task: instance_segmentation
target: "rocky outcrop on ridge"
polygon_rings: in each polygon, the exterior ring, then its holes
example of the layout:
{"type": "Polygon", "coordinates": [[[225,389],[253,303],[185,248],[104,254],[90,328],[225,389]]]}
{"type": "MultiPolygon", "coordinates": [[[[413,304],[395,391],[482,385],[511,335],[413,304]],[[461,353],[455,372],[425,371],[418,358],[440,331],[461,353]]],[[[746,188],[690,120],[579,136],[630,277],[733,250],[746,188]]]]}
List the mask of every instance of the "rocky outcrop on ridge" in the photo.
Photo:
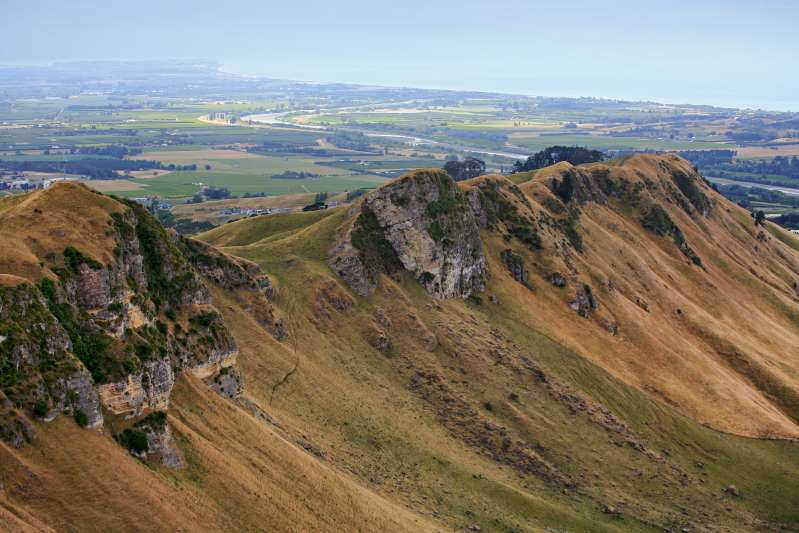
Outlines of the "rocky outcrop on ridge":
{"type": "MultiPolygon", "coordinates": [[[[281,321],[275,317],[268,298],[274,296],[274,287],[257,265],[222,254],[203,244],[170,235],[140,205],[125,202],[109,215],[105,236],[114,242],[113,260],[104,262],[75,246],[41,254],[42,278],[34,280],[4,275],[0,289],[0,437],[18,447],[34,437],[33,419],[51,421],[61,413],[72,415],[80,426],[97,427],[103,426],[103,412],[136,419],[149,413],[168,410],[171,391],[179,371],[188,371],[209,383],[220,393],[231,398],[241,394],[241,378],[233,366],[239,348],[213,303],[206,280],[227,291],[247,293],[254,315],[278,338],[284,335],[281,321]]],[[[88,189],[72,184],[62,186],[89,202],[94,199],[88,189]]]]}
{"type": "Polygon", "coordinates": [[[476,221],[463,193],[454,181],[444,171],[425,170],[417,171],[390,183],[365,197],[353,225],[330,253],[330,264],[356,293],[366,295],[374,291],[379,273],[391,273],[403,268],[411,273],[432,296],[439,298],[466,297],[483,289],[488,272],[476,221]]]}

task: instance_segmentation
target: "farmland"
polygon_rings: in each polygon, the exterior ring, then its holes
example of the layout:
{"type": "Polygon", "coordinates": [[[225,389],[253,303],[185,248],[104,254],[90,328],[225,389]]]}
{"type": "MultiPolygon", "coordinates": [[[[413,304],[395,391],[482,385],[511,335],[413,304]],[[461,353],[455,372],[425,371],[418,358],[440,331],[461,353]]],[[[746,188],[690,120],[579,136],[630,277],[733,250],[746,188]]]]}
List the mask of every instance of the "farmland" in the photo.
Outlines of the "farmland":
{"type": "Polygon", "coordinates": [[[215,72],[197,71],[190,85],[159,70],[154,76],[143,72],[143,80],[110,88],[93,80],[49,79],[32,84],[0,84],[0,181],[29,180],[35,185],[46,179],[68,176],[83,179],[97,190],[126,197],[156,197],[173,205],[222,198],[243,202],[248,198],[335,193],[375,187],[414,168],[443,166],[446,159],[474,156],[485,160],[487,172],[508,171],[516,161],[552,145],[579,146],[600,150],[610,157],[636,151],[731,150],[736,159],[724,167],[723,178],[793,186],[795,177],[755,171],[744,162],[799,155],[795,115],[688,105],[682,106],[585,98],[572,99],[418,89],[395,89],[337,84],[306,84],[271,80],[219,77],[215,72]]]}

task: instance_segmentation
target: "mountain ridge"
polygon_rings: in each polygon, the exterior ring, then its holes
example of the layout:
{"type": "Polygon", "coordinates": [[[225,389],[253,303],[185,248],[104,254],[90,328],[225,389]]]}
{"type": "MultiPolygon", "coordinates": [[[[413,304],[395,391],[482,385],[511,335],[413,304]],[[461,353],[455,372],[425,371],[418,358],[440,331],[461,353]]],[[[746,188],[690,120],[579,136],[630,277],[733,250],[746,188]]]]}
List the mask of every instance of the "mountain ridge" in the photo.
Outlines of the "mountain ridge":
{"type": "MultiPolygon", "coordinates": [[[[685,160],[669,156],[636,156],[621,161],[573,167],[564,163],[524,175],[479,177],[457,184],[438,169],[421,170],[391,182],[351,206],[319,212],[259,217],[226,224],[190,240],[152,229],[171,273],[192,273],[183,283],[191,297],[158,293],[159,275],[141,292],[144,319],[164,322],[170,339],[176,330],[220,328],[210,348],[232,353],[207,367],[203,350],[176,364],[162,431],[158,404],[115,414],[101,398],[104,426],[85,431],[62,415],[47,423],[37,417],[32,403],[21,404],[35,436],[18,448],[0,442],[0,525],[39,529],[60,524],[88,530],[181,527],[194,530],[261,528],[464,530],[680,531],[744,530],[797,527],[799,495],[791,482],[799,472],[795,404],[799,246],[792,236],[768,223],[758,227],[749,214],[718,196],[685,160]],[[144,455],[131,445],[138,430],[148,438],[144,455]],[[198,317],[200,309],[218,314],[206,327],[198,317]],[[79,505],[87,493],[102,506],[79,505]],[[180,300],[174,324],[165,313],[180,300]]],[[[2,284],[40,293],[42,308],[52,305],[40,289],[43,278],[65,287],[115,270],[108,265],[139,265],[132,244],[146,242],[151,218],[136,207],[71,184],[59,184],[39,193],[0,201],[0,243],[13,243],[21,253],[0,258],[2,284]],[[137,239],[122,241],[117,217],[127,222],[137,239]]],[[[95,319],[79,314],[106,292],[56,290],[86,328],[95,319]]],[[[123,279],[107,307],[130,292],[130,282],[123,279]]],[[[174,364],[181,360],[178,348],[164,356],[174,364]]]]}

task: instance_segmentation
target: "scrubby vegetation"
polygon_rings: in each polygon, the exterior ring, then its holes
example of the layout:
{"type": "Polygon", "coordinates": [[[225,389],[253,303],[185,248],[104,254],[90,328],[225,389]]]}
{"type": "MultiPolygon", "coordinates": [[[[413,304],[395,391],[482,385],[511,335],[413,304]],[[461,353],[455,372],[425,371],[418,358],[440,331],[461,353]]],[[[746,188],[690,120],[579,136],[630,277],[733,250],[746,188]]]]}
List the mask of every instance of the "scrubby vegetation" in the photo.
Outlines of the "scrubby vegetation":
{"type": "MultiPolygon", "coordinates": [[[[517,239],[531,250],[537,250],[541,248],[541,239],[536,228],[534,220],[521,214],[515,204],[505,196],[498,182],[492,180],[479,184],[479,190],[489,226],[496,228],[498,223],[502,223],[510,235],[517,239]]],[[[529,202],[516,185],[510,184],[508,188],[509,192],[529,207],[529,202]]]]}
{"type": "Polygon", "coordinates": [[[148,442],[146,432],[137,428],[126,428],[120,433],[114,435],[114,438],[125,448],[137,454],[145,453],[148,449],[148,442]]]}
{"type": "Polygon", "coordinates": [[[375,280],[380,273],[392,273],[397,271],[401,268],[401,264],[391,244],[387,241],[376,217],[370,210],[364,209],[356,220],[351,235],[352,246],[359,251],[361,261],[365,268],[370,279],[375,280]]]}
{"type": "Polygon", "coordinates": [[[683,254],[691,260],[695,264],[701,266],[702,262],[700,258],[687,243],[681,230],[674,222],[662,206],[656,203],[654,203],[641,218],[641,222],[644,228],[658,235],[663,236],[670,235],[683,254]]]}
{"type": "Polygon", "coordinates": [[[704,215],[710,207],[710,200],[699,188],[695,179],[681,170],[674,170],[671,175],[673,180],[679,189],[698,212],[704,215]]]}
{"type": "Polygon", "coordinates": [[[582,237],[577,229],[577,225],[579,221],[580,213],[579,209],[572,208],[566,218],[562,219],[558,222],[558,227],[566,237],[568,241],[577,252],[581,252],[583,249],[583,242],[582,237]]]}
{"type": "Polygon", "coordinates": [[[515,172],[523,172],[540,169],[549,166],[565,161],[575,165],[598,162],[604,160],[604,155],[601,151],[575,146],[551,146],[531,156],[525,162],[516,161],[513,168],[515,172]]]}

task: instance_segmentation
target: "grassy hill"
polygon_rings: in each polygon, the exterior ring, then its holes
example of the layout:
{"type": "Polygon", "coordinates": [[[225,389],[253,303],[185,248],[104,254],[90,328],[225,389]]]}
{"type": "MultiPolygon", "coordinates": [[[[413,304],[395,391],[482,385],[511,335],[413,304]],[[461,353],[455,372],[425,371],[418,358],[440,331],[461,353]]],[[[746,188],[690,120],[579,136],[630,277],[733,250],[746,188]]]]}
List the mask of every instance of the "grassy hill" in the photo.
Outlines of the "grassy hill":
{"type": "MultiPolygon", "coordinates": [[[[174,385],[168,418],[184,467],[176,469],[135,458],[110,438],[111,422],[100,431],[82,429],[63,416],[50,423],[34,421],[37,437],[19,450],[0,443],[0,526],[10,529],[363,530],[602,531],[743,531],[799,528],[799,460],[797,404],[799,337],[795,280],[799,279],[799,242],[769,222],[762,227],[703,183],[686,162],[673,157],[638,156],[608,164],[543,169],[516,185],[501,177],[483,177],[460,184],[455,194],[474,210],[489,272],[484,290],[465,298],[435,299],[407,268],[380,275],[373,295],[360,297],[329,267],[331,249],[358,223],[359,207],[251,218],[221,226],[199,237],[227,253],[258,263],[272,282],[271,304],[285,324],[286,336],[278,341],[236,291],[209,283],[212,300],[238,346],[236,362],[244,381],[244,394],[230,400],[214,393],[198,378],[184,371],[174,385]]],[[[103,231],[58,207],[70,197],[82,211],[123,209],[112,200],[69,184],[0,203],[0,237],[30,251],[0,263],[4,274],[34,281],[47,236],[65,235],[103,250],[103,231]],[[39,239],[24,237],[35,209],[60,214],[37,224],[39,239]]],[[[389,207],[402,212],[403,199],[389,207]]]]}

